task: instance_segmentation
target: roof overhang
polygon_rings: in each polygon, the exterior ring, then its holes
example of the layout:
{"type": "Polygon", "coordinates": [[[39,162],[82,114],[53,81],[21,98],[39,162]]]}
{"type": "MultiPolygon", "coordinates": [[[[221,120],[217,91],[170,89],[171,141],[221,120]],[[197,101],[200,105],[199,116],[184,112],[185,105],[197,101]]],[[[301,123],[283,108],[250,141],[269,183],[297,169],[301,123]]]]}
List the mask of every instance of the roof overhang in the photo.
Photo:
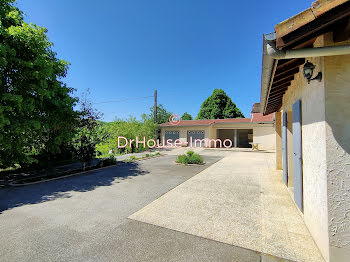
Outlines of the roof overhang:
{"type": "Polygon", "coordinates": [[[236,126],[248,126],[260,124],[272,124],[275,122],[273,121],[267,121],[265,122],[242,122],[226,123],[216,123],[212,126],[214,127],[227,126],[229,125],[233,127],[236,126]]]}
{"type": "Polygon", "coordinates": [[[317,37],[328,32],[333,32],[334,42],[339,42],[348,39],[350,35],[350,0],[320,0],[313,3],[312,7],[281,23],[275,27],[275,33],[267,34],[263,36],[262,80],[261,81],[261,91],[260,112],[266,115],[280,110],[283,96],[293,80],[295,74],[299,73],[301,65],[305,63],[305,58],[285,59],[275,59],[268,54],[267,45],[270,44],[280,50],[297,50],[312,47],[317,37]]]}
{"type": "Polygon", "coordinates": [[[324,33],[329,32],[330,26],[340,22],[337,26],[341,24],[341,21],[345,18],[349,18],[350,5],[349,0],[319,0],[314,2],[310,8],[282,22],[275,26],[275,31],[277,36],[276,45],[278,49],[290,49],[299,46],[299,45],[324,33]]]}
{"type": "Polygon", "coordinates": [[[206,124],[208,125],[202,124],[200,124],[196,125],[198,124],[186,125],[187,124],[183,125],[174,125],[168,124],[170,125],[160,125],[160,128],[167,127],[172,127],[176,128],[183,127],[209,127],[213,125],[214,124],[206,124]]]}

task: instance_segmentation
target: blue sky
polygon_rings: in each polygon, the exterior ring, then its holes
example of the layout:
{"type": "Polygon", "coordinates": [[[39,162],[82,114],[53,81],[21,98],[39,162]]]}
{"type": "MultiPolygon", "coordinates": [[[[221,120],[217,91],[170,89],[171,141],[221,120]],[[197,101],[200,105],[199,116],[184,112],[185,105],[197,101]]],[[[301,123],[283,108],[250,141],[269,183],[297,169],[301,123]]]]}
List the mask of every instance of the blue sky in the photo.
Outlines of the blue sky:
{"type": "MultiPolygon", "coordinates": [[[[296,0],[287,4],[276,0],[263,1],[205,0],[107,0],[100,1],[83,0],[18,0],[18,5],[26,14],[25,20],[48,28],[48,35],[59,57],[71,63],[69,72],[65,81],[68,85],[77,89],[76,96],[80,96],[86,89],[90,89],[92,102],[99,102],[152,96],[156,88],[158,92],[158,102],[164,105],[167,110],[180,115],[186,111],[196,117],[202,103],[212,92],[215,88],[221,88],[228,94],[245,115],[249,117],[252,104],[260,100],[260,89],[262,34],[272,32],[275,25],[309,7],[312,1],[296,0]]],[[[94,105],[103,114],[105,121],[111,121],[116,117],[125,118],[131,115],[139,118],[142,113],[148,112],[153,103],[153,98],[94,105]]]]}

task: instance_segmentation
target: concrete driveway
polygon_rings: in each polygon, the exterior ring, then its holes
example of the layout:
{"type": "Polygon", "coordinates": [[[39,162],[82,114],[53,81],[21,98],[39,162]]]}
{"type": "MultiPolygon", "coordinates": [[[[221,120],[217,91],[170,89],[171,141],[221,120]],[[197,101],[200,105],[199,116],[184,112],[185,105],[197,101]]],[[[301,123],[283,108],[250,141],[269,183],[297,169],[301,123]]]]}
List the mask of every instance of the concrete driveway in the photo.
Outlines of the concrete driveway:
{"type": "Polygon", "coordinates": [[[287,189],[282,182],[282,171],[275,171],[274,153],[249,151],[203,149],[200,154],[210,155],[222,153],[225,157],[202,172],[188,180],[129,217],[135,220],[229,244],[234,246],[238,246],[290,260],[304,262],[319,262],[324,261],[318,249],[304,223],[287,189]]]}
{"type": "Polygon", "coordinates": [[[204,157],[207,164],[203,166],[179,166],[173,164],[176,153],[166,156],[125,164],[68,178],[23,187],[0,189],[0,261],[159,261],[260,261],[260,253],[211,240],[128,219],[126,218],[185,181],[204,170],[223,157],[219,154],[210,154],[204,157]]]}

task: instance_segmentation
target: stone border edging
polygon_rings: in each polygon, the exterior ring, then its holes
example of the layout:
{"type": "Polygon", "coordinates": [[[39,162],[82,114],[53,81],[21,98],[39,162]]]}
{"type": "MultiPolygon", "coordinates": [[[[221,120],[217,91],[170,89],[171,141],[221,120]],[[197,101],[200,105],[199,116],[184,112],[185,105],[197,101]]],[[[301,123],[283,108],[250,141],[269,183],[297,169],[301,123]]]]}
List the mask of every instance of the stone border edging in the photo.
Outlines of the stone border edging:
{"type": "Polygon", "coordinates": [[[30,185],[47,182],[60,179],[82,174],[87,173],[94,171],[108,168],[117,166],[118,165],[118,161],[117,164],[112,165],[98,168],[93,169],[79,172],[66,175],[62,176],[60,176],[43,180],[32,182],[25,183],[21,184],[9,183],[9,186],[17,187],[22,186],[30,185]]]}
{"type": "Polygon", "coordinates": [[[175,161],[172,162],[177,165],[190,166],[199,166],[207,164],[206,163],[204,160],[203,163],[197,164],[186,164],[188,165],[180,163],[179,163],[175,161]]]}
{"type": "Polygon", "coordinates": [[[159,154],[161,155],[146,157],[138,159],[130,160],[130,158],[122,160],[119,162],[123,162],[127,163],[139,161],[150,159],[159,157],[166,156],[166,154],[159,154]]]}
{"type": "Polygon", "coordinates": [[[47,179],[33,182],[24,183],[22,184],[10,183],[7,185],[14,187],[24,186],[36,184],[43,183],[51,181],[69,177],[82,174],[87,173],[94,171],[108,168],[117,166],[120,162],[124,163],[128,163],[138,161],[154,158],[158,157],[165,156],[165,154],[161,154],[161,155],[139,159],[130,161],[120,160],[122,161],[117,161],[117,163],[113,165],[98,168],[90,169],[92,170],[83,171],[66,175],[47,179]]]}

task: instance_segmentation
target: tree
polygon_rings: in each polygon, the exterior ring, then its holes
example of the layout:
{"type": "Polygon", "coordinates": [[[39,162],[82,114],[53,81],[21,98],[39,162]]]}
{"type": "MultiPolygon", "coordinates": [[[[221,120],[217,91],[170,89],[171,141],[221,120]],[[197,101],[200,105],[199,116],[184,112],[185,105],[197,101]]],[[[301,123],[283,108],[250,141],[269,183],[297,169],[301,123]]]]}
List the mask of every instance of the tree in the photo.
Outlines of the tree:
{"type": "MultiPolygon", "coordinates": [[[[170,117],[172,114],[172,112],[168,112],[161,103],[157,107],[157,124],[160,124],[168,122],[170,117]]],[[[149,118],[153,119],[154,110],[152,106],[150,110],[151,112],[149,118]]]]}
{"type": "Polygon", "coordinates": [[[80,103],[81,109],[79,113],[79,118],[78,125],[75,136],[72,143],[74,153],[76,158],[80,160],[83,164],[83,168],[85,169],[86,163],[91,161],[96,155],[96,145],[99,144],[107,138],[107,134],[104,129],[102,124],[98,121],[101,117],[101,114],[94,109],[93,108],[91,102],[89,102],[87,97],[89,93],[87,90],[87,93],[83,94],[83,97],[80,103]]]}
{"type": "MultiPolygon", "coordinates": [[[[142,120],[138,121],[135,117],[130,117],[124,120],[122,119],[118,119],[108,124],[110,125],[104,127],[107,131],[109,135],[108,139],[102,143],[98,145],[98,150],[104,155],[108,154],[110,150],[120,153],[127,151],[128,152],[138,152],[143,150],[148,147],[147,144],[148,139],[154,139],[154,132],[158,129],[158,125],[154,123],[153,118],[150,118],[148,115],[144,114],[142,116],[142,120]],[[135,140],[137,136],[141,142],[145,136],[146,140],[146,145],[144,146],[139,143],[137,148],[135,141],[132,148],[129,143],[125,148],[118,148],[118,137],[122,137],[121,136],[126,138],[129,142],[131,139],[135,140]]],[[[121,139],[121,145],[124,145],[125,141],[121,139]]]]}
{"type": "Polygon", "coordinates": [[[192,116],[188,113],[186,112],[182,115],[181,120],[193,120],[192,116]]]}
{"type": "Polygon", "coordinates": [[[215,119],[236,118],[244,118],[244,115],[242,113],[222,89],[215,89],[212,95],[206,99],[203,103],[196,119],[215,119]]]}
{"type": "Polygon", "coordinates": [[[74,133],[74,121],[76,114],[72,108],[78,100],[69,95],[74,91],[61,81],[66,75],[69,63],[59,60],[52,48],[53,44],[48,39],[46,34],[47,30],[34,24],[28,24],[24,22],[22,13],[15,5],[15,0],[1,0],[0,5],[0,167],[7,167],[15,164],[26,165],[35,161],[35,156],[43,152],[57,153],[65,142],[70,141],[74,133]]]}

